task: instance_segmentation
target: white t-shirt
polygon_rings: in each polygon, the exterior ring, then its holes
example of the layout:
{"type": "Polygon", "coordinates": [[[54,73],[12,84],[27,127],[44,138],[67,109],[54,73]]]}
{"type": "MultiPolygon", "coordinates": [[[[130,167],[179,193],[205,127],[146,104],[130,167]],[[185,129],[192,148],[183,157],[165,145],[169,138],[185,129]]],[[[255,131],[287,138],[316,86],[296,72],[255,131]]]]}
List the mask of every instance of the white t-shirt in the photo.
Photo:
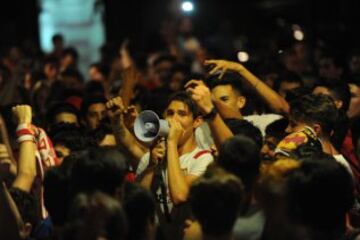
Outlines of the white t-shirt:
{"type": "MultiPolygon", "coordinates": [[[[283,116],[276,114],[264,114],[260,115],[252,115],[246,116],[242,119],[249,121],[251,123],[261,131],[263,137],[265,137],[265,131],[267,126],[273,122],[282,118],[283,118],[283,116]]],[[[215,144],[212,136],[211,131],[207,123],[205,122],[199,126],[195,131],[195,134],[197,145],[205,149],[208,149],[215,144]]]]}
{"type": "Polygon", "coordinates": [[[252,115],[244,116],[244,119],[250,122],[251,123],[261,131],[263,137],[265,137],[265,131],[267,126],[273,122],[282,118],[283,118],[283,116],[276,114],[274,114],[270,113],[270,114],[252,115]]]}
{"type": "MultiPolygon", "coordinates": [[[[213,157],[210,151],[206,150],[196,147],[192,152],[185,154],[181,155],[179,159],[181,168],[185,176],[188,175],[201,176],[206,170],[208,165],[213,161],[213,157]]],[[[141,175],[147,167],[149,163],[150,158],[150,154],[148,151],[141,159],[138,165],[136,172],[136,176],[141,175]]],[[[167,203],[170,213],[173,206],[170,196],[168,181],[167,169],[162,169],[162,175],[166,187],[167,197],[167,203]]],[[[161,196],[161,191],[160,186],[156,191],[156,200],[160,202],[161,196]]],[[[161,205],[162,212],[164,210],[162,204],[161,205]]]]}
{"type": "Polygon", "coordinates": [[[339,155],[333,155],[333,156],[337,162],[343,165],[350,174],[352,176],[353,180],[355,180],[352,170],[349,164],[345,158],[344,158],[342,154],[337,154],[339,155]]]}

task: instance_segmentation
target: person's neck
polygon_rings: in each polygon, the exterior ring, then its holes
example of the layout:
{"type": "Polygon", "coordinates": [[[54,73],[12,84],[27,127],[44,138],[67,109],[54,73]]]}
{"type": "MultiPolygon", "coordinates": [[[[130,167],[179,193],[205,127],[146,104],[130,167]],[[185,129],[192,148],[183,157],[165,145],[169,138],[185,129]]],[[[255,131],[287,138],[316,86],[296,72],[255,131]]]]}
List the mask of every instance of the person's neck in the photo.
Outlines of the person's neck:
{"type": "Polygon", "coordinates": [[[328,138],[324,137],[325,138],[321,138],[321,142],[323,150],[323,152],[333,156],[334,155],[338,155],[339,153],[332,144],[328,138]]]}
{"type": "Polygon", "coordinates": [[[204,234],[203,236],[203,240],[232,240],[233,238],[232,234],[230,233],[220,236],[212,236],[204,234]]]}
{"type": "Polygon", "coordinates": [[[181,156],[187,153],[189,153],[193,151],[197,146],[194,135],[192,135],[184,144],[178,147],[178,152],[179,156],[181,156]]]}

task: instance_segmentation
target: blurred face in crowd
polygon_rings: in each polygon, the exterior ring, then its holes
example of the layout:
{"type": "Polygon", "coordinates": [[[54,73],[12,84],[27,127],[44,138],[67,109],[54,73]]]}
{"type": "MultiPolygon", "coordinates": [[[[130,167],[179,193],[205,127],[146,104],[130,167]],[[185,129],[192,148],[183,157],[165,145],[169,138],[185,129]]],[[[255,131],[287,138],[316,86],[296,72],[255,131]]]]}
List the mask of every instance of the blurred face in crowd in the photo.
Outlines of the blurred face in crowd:
{"type": "Polygon", "coordinates": [[[285,80],[286,81],[282,81],[280,84],[278,92],[281,96],[285,98],[288,91],[295,89],[301,86],[302,85],[298,82],[288,82],[285,80]]]}
{"type": "Polygon", "coordinates": [[[173,67],[173,63],[170,61],[165,60],[160,62],[155,66],[154,65],[155,79],[157,84],[161,85],[165,83],[167,81],[169,81],[169,79],[168,79],[170,75],[171,69],[173,67]]]}
{"type": "Polygon", "coordinates": [[[72,123],[77,125],[78,127],[78,124],[79,126],[77,117],[74,113],[68,112],[63,112],[56,115],[54,120],[55,120],[54,124],[61,123],[72,123]]]}
{"type": "Polygon", "coordinates": [[[215,99],[215,100],[220,101],[230,108],[234,110],[238,110],[238,111],[244,107],[246,99],[242,96],[235,90],[233,88],[231,85],[218,85],[211,90],[212,94],[215,99]]]}
{"type": "Polygon", "coordinates": [[[48,64],[50,63],[46,64],[45,63],[44,69],[44,73],[47,79],[56,79],[57,75],[58,75],[58,71],[57,67],[52,64],[48,64]]]}
{"type": "Polygon", "coordinates": [[[66,69],[70,66],[72,66],[76,64],[76,60],[74,58],[71,54],[68,54],[64,56],[61,60],[61,67],[62,69],[66,69]]]}
{"type": "Polygon", "coordinates": [[[99,125],[102,119],[104,119],[106,116],[106,107],[104,103],[95,103],[91,105],[90,105],[87,111],[86,116],[86,120],[87,124],[90,129],[96,129],[99,125]]]}
{"type": "Polygon", "coordinates": [[[100,72],[98,68],[94,66],[92,66],[91,68],[90,66],[89,72],[89,76],[90,80],[98,81],[100,82],[105,81],[105,79],[104,75],[100,72]]]}
{"type": "Polygon", "coordinates": [[[170,89],[175,92],[178,91],[182,90],[184,84],[183,84],[185,80],[185,74],[180,71],[173,73],[170,83],[170,89]]]}
{"type": "Polygon", "coordinates": [[[198,127],[201,122],[200,118],[194,119],[192,113],[186,104],[180,101],[175,100],[171,102],[165,111],[164,115],[166,120],[173,119],[176,121],[178,121],[181,125],[183,127],[184,131],[183,135],[179,141],[180,146],[184,144],[191,136],[193,136],[195,128],[198,127]]]}
{"type": "Polygon", "coordinates": [[[324,58],[320,60],[319,65],[319,77],[326,79],[340,79],[341,76],[343,71],[342,68],[336,66],[331,58],[324,58]]]}
{"type": "Polygon", "coordinates": [[[264,143],[261,149],[261,152],[260,152],[262,160],[270,160],[274,159],[275,155],[275,150],[277,145],[281,139],[277,139],[274,137],[270,136],[266,136],[264,142],[264,143]]]}

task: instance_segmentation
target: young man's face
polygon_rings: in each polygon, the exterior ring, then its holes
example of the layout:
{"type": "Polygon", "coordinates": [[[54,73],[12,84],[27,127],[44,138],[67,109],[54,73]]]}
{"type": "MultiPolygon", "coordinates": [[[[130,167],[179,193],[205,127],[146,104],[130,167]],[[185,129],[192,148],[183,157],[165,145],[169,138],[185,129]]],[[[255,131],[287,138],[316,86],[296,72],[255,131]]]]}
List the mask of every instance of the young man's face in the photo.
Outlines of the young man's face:
{"type": "Polygon", "coordinates": [[[106,107],[104,103],[95,103],[91,105],[90,105],[87,111],[86,116],[86,120],[87,124],[90,129],[96,129],[99,125],[101,120],[105,118],[106,116],[106,107]]]}
{"type": "Polygon", "coordinates": [[[184,129],[184,133],[180,140],[179,141],[179,145],[181,145],[187,141],[191,136],[194,132],[194,130],[199,124],[200,120],[196,119],[197,120],[194,120],[192,112],[191,112],[186,104],[180,101],[175,100],[171,102],[165,111],[164,115],[166,120],[173,119],[179,122],[183,128],[184,129]]]}
{"type": "Polygon", "coordinates": [[[245,104],[245,100],[243,96],[241,96],[235,91],[231,85],[218,85],[211,90],[212,94],[217,101],[221,101],[223,103],[227,106],[234,110],[238,110],[238,111],[243,108],[245,104]]]}

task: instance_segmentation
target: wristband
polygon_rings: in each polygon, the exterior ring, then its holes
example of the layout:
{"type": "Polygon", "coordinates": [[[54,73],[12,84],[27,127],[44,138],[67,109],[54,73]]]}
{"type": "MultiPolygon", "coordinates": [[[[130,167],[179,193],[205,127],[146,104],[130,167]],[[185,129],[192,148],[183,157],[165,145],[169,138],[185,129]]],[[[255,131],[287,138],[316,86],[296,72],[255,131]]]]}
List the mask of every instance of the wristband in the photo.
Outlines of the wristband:
{"type": "Polygon", "coordinates": [[[35,142],[35,137],[33,135],[29,134],[24,134],[26,135],[21,135],[20,138],[19,136],[17,140],[19,144],[26,141],[31,141],[35,143],[36,141],[35,142]]]}
{"type": "Polygon", "coordinates": [[[203,115],[203,119],[208,120],[213,120],[216,116],[218,112],[217,108],[214,106],[210,112],[205,115],[203,115]]]}

